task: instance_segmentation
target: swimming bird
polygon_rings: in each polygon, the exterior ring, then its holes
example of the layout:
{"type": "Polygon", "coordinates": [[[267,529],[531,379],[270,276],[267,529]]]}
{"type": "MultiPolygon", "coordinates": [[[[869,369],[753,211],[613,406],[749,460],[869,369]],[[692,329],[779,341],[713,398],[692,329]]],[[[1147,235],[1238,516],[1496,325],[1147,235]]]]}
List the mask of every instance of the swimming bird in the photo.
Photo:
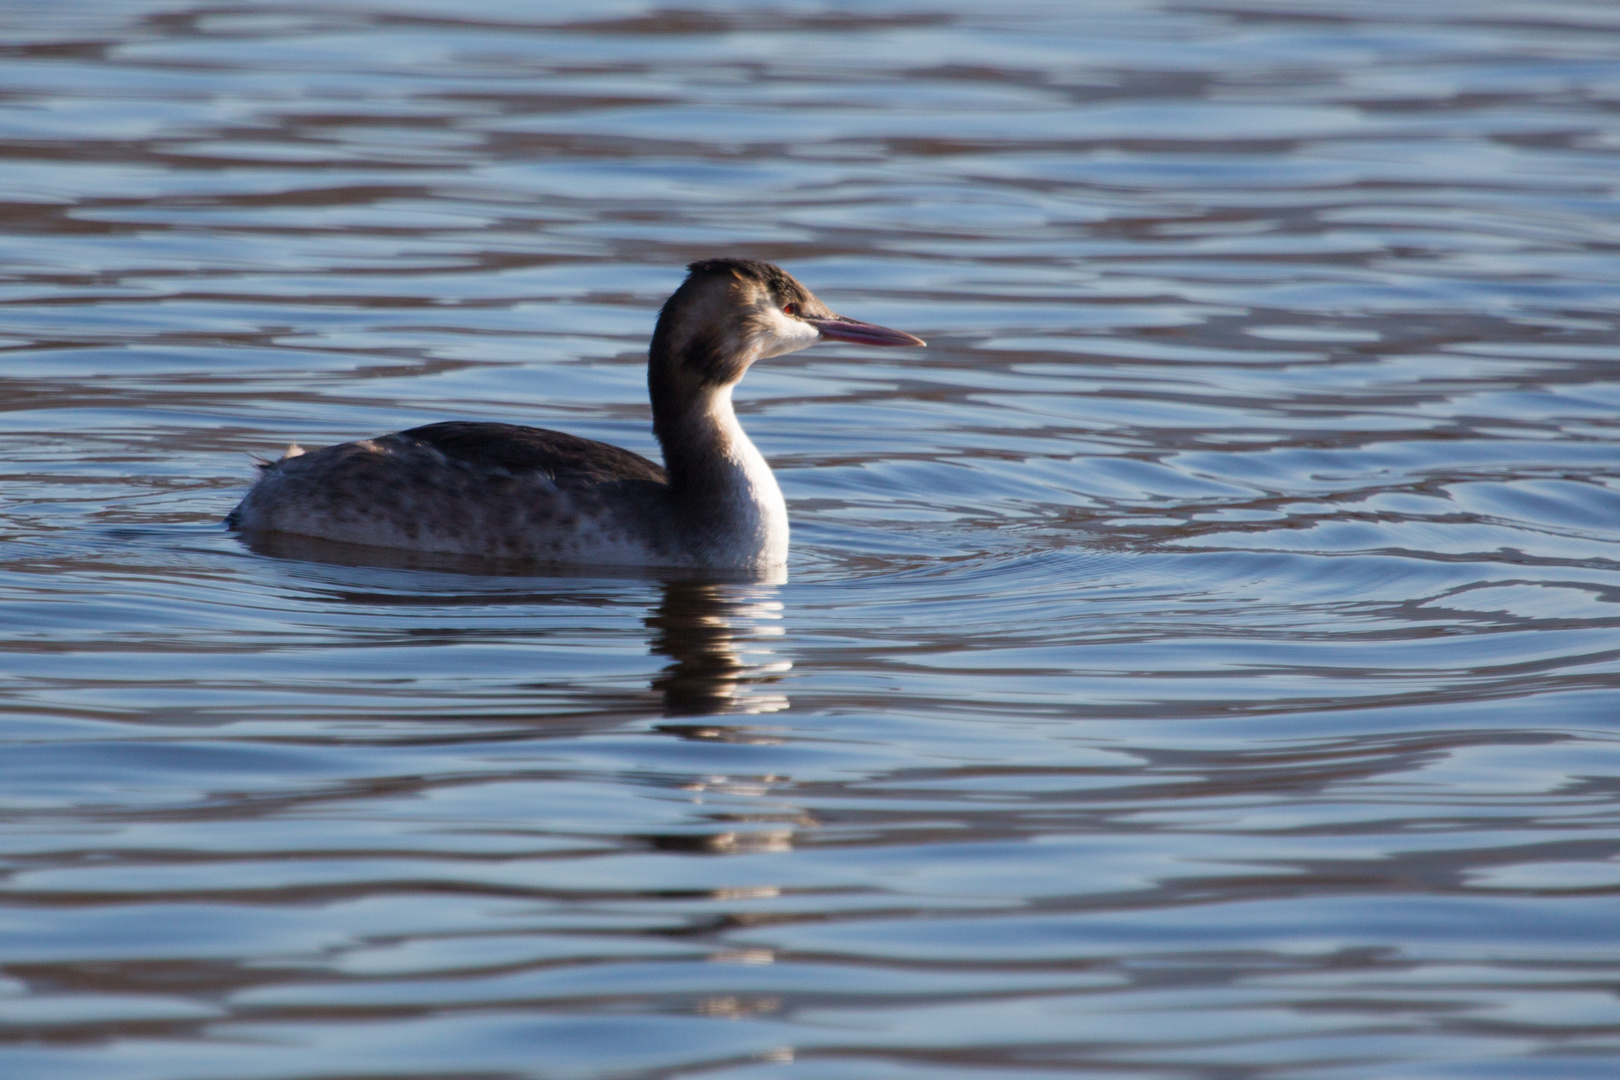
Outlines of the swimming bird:
{"type": "Polygon", "coordinates": [[[916,336],[837,315],[783,269],[745,258],[697,261],[659,314],[649,351],[648,381],[655,434],[663,451],[664,466],[610,444],[544,429],[501,423],[443,422],[308,452],[293,444],[280,460],[262,464],[258,481],[226,519],[227,526],[251,534],[286,534],[411,551],[555,563],[746,570],[781,566],[787,558],[789,531],[786,507],[773,473],[734,415],[732,390],[754,362],[801,350],[823,339],[877,346],[922,346],[916,336]]]}

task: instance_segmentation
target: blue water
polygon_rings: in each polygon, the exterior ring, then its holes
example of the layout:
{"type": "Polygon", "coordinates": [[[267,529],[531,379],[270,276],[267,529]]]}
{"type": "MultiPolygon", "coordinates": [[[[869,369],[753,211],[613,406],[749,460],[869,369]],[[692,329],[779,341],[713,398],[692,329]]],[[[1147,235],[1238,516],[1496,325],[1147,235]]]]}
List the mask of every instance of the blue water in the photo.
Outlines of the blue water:
{"type": "Polygon", "coordinates": [[[48,1080],[1152,1078],[1156,1080],[1608,1080],[1620,1067],[1620,205],[1620,8],[1604,2],[1303,0],[813,4],[431,3],[192,5],[151,0],[7,4],[0,40],[0,1076],[48,1080]],[[729,253],[779,261],[839,311],[925,336],[927,351],[827,345],[759,365],[739,390],[739,411],[788,495],[795,545],[786,580],[747,582],[438,562],[287,542],[249,547],[219,524],[252,479],[251,457],[459,417],[558,427],[651,454],[643,352],[658,308],[690,260],[729,253]]]}

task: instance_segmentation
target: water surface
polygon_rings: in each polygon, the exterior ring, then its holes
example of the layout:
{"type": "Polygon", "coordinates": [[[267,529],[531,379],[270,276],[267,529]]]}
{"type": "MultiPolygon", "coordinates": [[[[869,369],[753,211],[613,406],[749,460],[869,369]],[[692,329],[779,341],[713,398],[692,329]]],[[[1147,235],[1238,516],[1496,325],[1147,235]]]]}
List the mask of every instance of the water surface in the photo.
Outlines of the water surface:
{"type": "Polygon", "coordinates": [[[1305,0],[807,4],[201,3],[10,3],[0,21],[0,739],[0,1072],[33,1080],[640,1078],[1610,1078],[1620,1055],[1620,491],[1614,329],[1620,314],[1620,10],[1603,2],[1305,0]],[[451,418],[539,423],[654,453],[643,386],[646,337],[684,262],[723,253],[778,260],[840,311],[926,336],[926,352],[824,346],[759,366],[738,393],[745,424],[778,471],[796,530],[786,581],[725,581],[362,557],[298,544],[250,549],[218,523],[251,481],[251,457],[451,418]]]}

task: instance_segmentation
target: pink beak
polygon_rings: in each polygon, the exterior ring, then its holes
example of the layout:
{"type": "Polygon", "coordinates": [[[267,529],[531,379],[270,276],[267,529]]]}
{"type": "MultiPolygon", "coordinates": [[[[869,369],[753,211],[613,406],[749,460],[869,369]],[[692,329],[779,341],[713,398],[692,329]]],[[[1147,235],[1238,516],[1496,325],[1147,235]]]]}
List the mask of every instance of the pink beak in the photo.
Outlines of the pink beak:
{"type": "Polygon", "coordinates": [[[923,346],[927,344],[921,339],[908,333],[835,315],[828,317],[816,317],[800,316],[803,320],[816,328],[824,339],[876,346],[923,346]]]}

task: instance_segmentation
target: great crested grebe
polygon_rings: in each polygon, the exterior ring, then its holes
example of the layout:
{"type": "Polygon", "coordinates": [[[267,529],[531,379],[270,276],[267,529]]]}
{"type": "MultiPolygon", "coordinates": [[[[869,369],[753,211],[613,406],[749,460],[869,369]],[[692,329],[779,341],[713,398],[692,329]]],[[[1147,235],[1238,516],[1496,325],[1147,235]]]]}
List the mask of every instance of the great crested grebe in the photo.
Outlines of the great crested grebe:
{"type": "Polygon", "coordinates": [[[263,465],[263,475],[225,521],[229,527],[251,533],[283,533],[394,549],[557,563],[740,569],[775,568],[786,561],[789,531],[785,503],[769,467],[733,414],[732,390],[753,362],[793,352],[825,339],[880,346],[921,346],[916,336],[836,315],[788,273],[766,262],[716,258],[690,264],[688,277],[663,306],[651,341],[648,377],[654,431],[663,451],[664,466],[613,445],[548,430],[500,423],[444,422],[306,453],[294,444],[279,461],[263,465]]]}

